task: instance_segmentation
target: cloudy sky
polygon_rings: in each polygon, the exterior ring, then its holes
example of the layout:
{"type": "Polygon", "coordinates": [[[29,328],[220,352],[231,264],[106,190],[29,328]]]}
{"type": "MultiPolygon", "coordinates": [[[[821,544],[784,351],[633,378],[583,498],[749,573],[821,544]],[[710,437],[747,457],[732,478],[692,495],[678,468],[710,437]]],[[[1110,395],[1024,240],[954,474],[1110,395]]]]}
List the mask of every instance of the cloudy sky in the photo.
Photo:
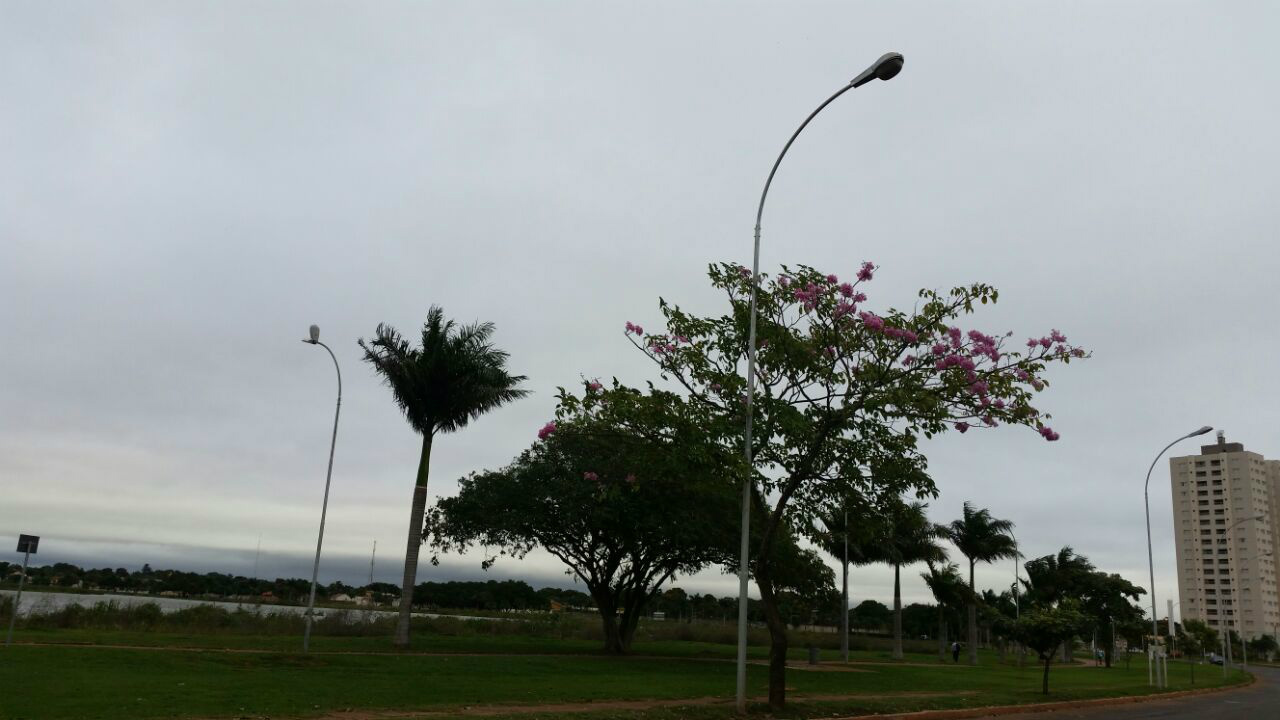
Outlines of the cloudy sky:
{"type": "MultiPolygon", "coordinates": [[[[704,279],[710,261],[749,261],[753,213],[763,179],[786,137],[814,106],[888,49],[907,56],[901,76],[848,94],[816,120],[792,149],[773,187],[765,220],[763,266],[800,262],[848,275],[865,259],[880,264],[870,305],[908,305],[917,289],[984,281],[999,287],[1002,302],[973,321],[980,329],[1038,335],[1056,327],[1095,353],[1091,361],[1055,369],[1041,406],[1053,413],[1058,443],[1015,429],[940,438],[926,447],[941,493],[930,514],[948,522],[968,499],[1015,523],[1025,554],[1041,556],[1069,543],[1101,567],[1147,581],[1141,481],[1154,453],[1172,438],[1207,422],[1270,458],[1280,456],[1275,282],[1280,110],[1276,8],[1262,3],[595,3],[0,3],[0,540],[24,531],[44,536],[39,560],[251,572],[260,536],[263,574],[307,575],[321,501],[335,388],[330,358],[299,340],[314,321],[342,364],[345,392],[321,580],[360,580],[376,539],[379,580],[397,577],[419,444],[355,346],[382,321],[413,333],[433,302],[460,320],[488,319],[534,395],[436,443],[431,493],[449,495],[461,474],[502,464],[528,444],[553,410],[555,387],[598,375],[640,383],[651,369],[621,336],[625,320],[654,325],[659,295],[708,314],[723,307],[704,279]]],[[[1167,464],[1152,479],[1158,598],[1175,589],[1167,464]]],[[[499,563],[488,575],[569,584],[554,560],[499,563]]],[[[853,597],[889,600],[889,570],[857,569],[853,597]]],[[[479,576],[479,557],[463,556],[421,571],[422,580],[479,576]]],[[[680,581],[689,590],[734,593],[734,581],[714,571],[680,581]]],[[[982,569],[980,584],[1007,587],[1012,566],[982,569]]],[[[906,572],[906,599],[925,600],[923,582],[906,572]]]]}

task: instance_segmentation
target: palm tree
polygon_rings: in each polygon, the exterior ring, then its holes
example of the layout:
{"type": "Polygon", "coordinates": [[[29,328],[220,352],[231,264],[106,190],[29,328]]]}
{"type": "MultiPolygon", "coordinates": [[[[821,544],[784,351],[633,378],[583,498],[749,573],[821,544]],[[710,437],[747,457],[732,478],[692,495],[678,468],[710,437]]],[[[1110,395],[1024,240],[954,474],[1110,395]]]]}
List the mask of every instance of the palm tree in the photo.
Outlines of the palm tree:
{"type": "Polygon", "coordinates": [[[864,565],[874,561],[869,558],[868,548],[876,533],[874,526],[879,519],[867,513],[866,504],[861,496],[852,496],[836,511],[820,513],[818,518],[823,530],[816,530],[811,536],[816,537],[820,548],[835,558],[842,565],[842,582],[841,651],[843,661],[848,662],[848,618],[850,610],[848,606],[849,588],[848,577],[849,565],[864,565]]]}
{"type": "MultiPolygon", "coordinates": [[[[1047,607],[1056,605],[1066,599],[1084,600],[1088,593],[1095,568],[1087,557],[1076,554],[1071,546],[1065,546],[1055,555],[1048,555],[1028,561],[1024,566],[1028,577],[1024,581],[1029,601],[1047,607]]],[[[1063,662],[1071,661],[1073,641],[1069,640],[1062,647],[1063,662]]]]}
{"type": "Polygon", "coordinates": [[[962,518],[952,522],[948,528],[948,538],[967,559],[969,566],[968,635],[970,665],[977,665],[977,642],[978,638],[976,596],[974,573],[976,563],[1016,558],[1018,554],[1015,541],[1010,534],[1014,526],[1011,521],[993,518],[987,509],[976,509],[967,500],[963,506],[962,518]]]}
{"type": "Polygon", "coordinates": [[[937,603],[939,628],[938,634],[939,642],[939,659],[945,662],[948,633],[947,611],[965,605],[968,591],[956,565],[949,562],[941,567],[930,562],[926,573],[921,574],[937,603]]]}
{"type": "Polygon", "coordinates": [[[494,347],[489,340],[494,330],[492,322],[460,325],[444,320],[442,308],[432,306],[422,330],[420,347],[414,348],[391,326],[378,324],[373,341],[359,340],[365,358],[382,377],[412,428],[422,436],[422,448],[413,493],[398,621],[394,641],[399,646],[409,645],[409,626],[422,532],[432,443],[436,434],[454,432],[490,410],[527,395],[527,391],[516,387],[526,377],[509,375],[505,368],[508,354],[494,347]]]}
{"type": "Polygon", "coordinates": [[[937,541],[947,537],[946,529],[929,521],[925,511],[928,506],[921,502],[905,503],[897,499],[889,507],[882,510],[884,521],[880,526],[882,530],[867,549],[875,561],[891,564],[894,569],[894,640],[892,657],[899,660],[903,658],[902,635],[902,611],[900,577],[900,566],[918,562],[939,563],[947,561],[946,553],[937,541]]]}

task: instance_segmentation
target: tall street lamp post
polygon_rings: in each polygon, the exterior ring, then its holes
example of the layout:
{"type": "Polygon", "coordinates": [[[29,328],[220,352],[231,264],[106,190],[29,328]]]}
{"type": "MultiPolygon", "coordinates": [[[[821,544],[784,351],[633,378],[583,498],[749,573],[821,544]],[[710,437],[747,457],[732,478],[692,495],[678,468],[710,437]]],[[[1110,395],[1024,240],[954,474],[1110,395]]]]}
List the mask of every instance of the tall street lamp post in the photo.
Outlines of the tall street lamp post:
{"type": "Polygon", "coordinates": [[[753,465],[752,431],[753,421],[753,401],[755,381],[757,298],[759,279],[761,224],[765,201],[773,178],[783,158],[797,137],[815,116],[842,94],[866,84],[875,79],[888,80],[896,76],[903,67],[904,59],[900,53],[891,52],[881,56],[878,60],[816,108],[800,125],[791,136],[774,163],[764,186],[758,207],[754,236],[753,268],[750,301],[747,382],[745,409],[744,450],[747,474],[743,481],[740,550],[736,706],[739,713],[746,713],[746,650],[747,642],[749,531],[753,465]]]}
{"type": "Polygon", "coordinates": [[[309,651],[309,640],[313,623],[317,578],[324,532],[336,440],[341,403],[342,386],[340,370],[336,357],[325,343],[319,341],[319,329],[317,325],[311,325],[309,329],[309,338],[303,340],[303,342],[322,347],[329,353],[333,361],[337,375],[337,384],[338,388],[334,424],[331,442],[316,552],[305,619],[304,641],[303,648],[304,652],[309,651]]]}
{"type": "Polygon", "coordinates": [[[1153,647],[1148,654],[1149,684],[1157,684],[1163,688],[1164,682],[1153,680],[1152,671],[1154,644],[1158,635],[1157,625],[1156,596],[1154,584],[1154,573],[1149,501],[1149,485],[1150,477],[1155,465],[1164,454],[1175,444],[1183,440],[1210,432],[1213,428],[1209,426],[1203,426],[1197,430],[1180,437],[1170,443],[1158,453],[1149,468],[1144,485],[1144,502],[1146,513],[1146,525],[1149,562],[1152,620],[1152,639],[1153,647]]]}

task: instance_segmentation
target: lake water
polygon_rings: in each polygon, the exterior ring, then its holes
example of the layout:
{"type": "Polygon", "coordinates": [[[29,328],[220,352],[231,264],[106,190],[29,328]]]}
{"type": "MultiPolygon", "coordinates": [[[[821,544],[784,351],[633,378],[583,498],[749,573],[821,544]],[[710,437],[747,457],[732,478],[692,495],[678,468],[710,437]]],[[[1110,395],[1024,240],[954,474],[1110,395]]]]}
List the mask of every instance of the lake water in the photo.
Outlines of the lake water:
{"type": "MultiPolygon", "coordinates": [[[[48,613],[76,603],[86,607],[102,602],[113,602],[122,607],[129,607],[151,603],[159,606],[162,612],[167,613],[202,605],[225,608],[233,611],[237,609],[256,610],[269,614],[282,613],[305,615],[305,606],[264,603],[260,605],[252,602],[233,602],[157,596],[143,596],[123,594],[91,594],[33,591],[23,591],[19,613],[24,616],[33,613],[48,613]]],[[[352,620],[360,619],[367,613],[373,617],[393,617],[398,614],[392,610],[347,609],[352,620]]],[[[473,616],[415,612],[412,616],[433,618],[450,617],[468,620],[489,620],[509,618],[490,618],[473,616]]],[[[330,608],[317,608],[317,617],[329,612],[341,612],[330,608]]],[[[17,593],[12,590],[0,590],[0,595],[12,597],[17,593]]]]}

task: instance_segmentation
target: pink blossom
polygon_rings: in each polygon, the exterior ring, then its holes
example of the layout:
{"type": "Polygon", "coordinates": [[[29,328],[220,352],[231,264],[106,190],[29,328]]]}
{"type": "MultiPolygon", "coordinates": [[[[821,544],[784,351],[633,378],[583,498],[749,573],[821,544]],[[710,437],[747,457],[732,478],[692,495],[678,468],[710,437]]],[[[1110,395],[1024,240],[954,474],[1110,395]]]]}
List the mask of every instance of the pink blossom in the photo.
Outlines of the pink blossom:
{"type": "Polygon", "coordinates": [[[718,383],[712,383],[709,388],[714,392],[719,392],[723,387],[718,383]]]}
{"type": "Polygon", "coordinates": [[[872,279],[875,267],[873,263],[868,261],[863,263],[857,274],[857,279],[860,281],[868,281],[872,279]]]}
{"type": "Polygon", "coordinates": [[[994,406],[999,409],[1003,409],[1005,406],[1005,400],[998,398],[994,402],[994,406]]]}
{"type": "Polygon", "coordinates": [[[593,392],[601,390],[603,386],[599,381],[593,381],[588,384],[588,390],[593,392]]]}
{"type": "Polygon", "coordinates": [[[985,424],[990,427],[995,427],[997,424],[993,417],[990,415],[986,415],[982,418],[985,424]]]}
{"type": "Polygon", "coordinates": [[[544,440],[558,429],[555,421],[550,421],[543,426],[538,432],[538,437],[540,440],[544,440]]]}
{"type": "Polygon", "coordinates": [[[785,275],[778,278],[778,282],[779,286],[785,289],[790,285],[791,281],[790,277],[785,275]]]}
{"type": "Polygon", "coordinates": [[[1052,341],[1060,343],[1065,343],[1067,338],[1058,330],[1055,329],[1051,331],[1050,337],[1052,341]]]}
{"type": "Polygon", "coordinates": [[[599,482],[599,478],[598,474],[594,472],[589,471],[584,473],[583,479],[592,482],[599,482]]]}
{"type": "Polygon", "coordinates": [[[744,266],[738,266],[738,270],[741,276],[745,278],[751,278],[752,274],[751,270],[750,270],[744,266]]]}
{"type": "Polygon", "coordinates": [[[1031,384],[1036,391],[1041,391],[1045,387],[1044,382],[1038,379],[1032,379],[1031,384]]]}
{"type": "Polygon", "coordinates": [[[1028,381],[1031,377],[1028,371],[1022,368],[1018,368],[1015,372],[1015,374],[1020,380],[1024,381],[1028,381]]]}
{"type": "Polygon", "coordinates": [[[934,355],[941,355],[946,352],[948,346],[942,343],[937,343],[932,346],[931,350],[934,355]]]}
{"type": "Polygon", "coordinates": [[[1048,426],[1042,426],[1039,430],[1039,432],[1046,440],[1051,442],[1059,439],[1060,435],[1048,426]]]}
{"type": "Polygon", "coordinates": [[[865,326],[874,331],[882,331],[884,327],[884,322],[882,318],[873,313],[863,311],[859,316],[865,326]]]}
{"type": "Polygon", "coordinates": [[[625,482],[633,486],[636,482],[636,476],[629,473],[625,478],[625,482]]]}
{"type": "Polygon", "coordinates": [[[859,303],[867,301],[867,297],[864,293],[858,292],[851,298],[854,303],[859,303]]]}
{"type": "Polygon", "coordinates": [[[851,298],[854,294],[854,289],[852,284],[845,282],[847,283],[842,283],[839,287],[840,294],[846,298],[851,298]]]}
{"type": "Polygon", "coordinates": [[[902,359],[902,364],[908,367],[916,364],[916,355],[908,355],[902,359]]]}
{"type": "Polygon", "coordinates": [[[1084,349],[1080,348],[1075,348],[1071,350],[1071,355],[1078,358],[1083,358],[1086,354],[1084,349]]]}
{"type": "Polygon", "coordinates": [[[835,308],[833,312],[834,317],[838,319],[855,311],[856,307],[854,304],[842,300],[835,308]]]}
{"type": "Polygon", "coordinates": [[[1038,340],[1039,345],[1046,349],[1050,347],[1052,343],[1051,339],[1047,337],[1043,337],[1038,340]]]}
{"type": "Polygon", "coordinates": [[[686,344],[690,344],[690,341],[688,337],[681,335],[676,335],[675,338],[676,342],[686,344]]]}
{"type": "Polygon", "coordinates": [[[632,323],[628,321],[625,326],[626,332],[631,333],[638,335],[643,335],[643,328],[640,326],[632,323]]]}
{"type": "Polygon", "coordinates": [[[1039,344],[1039,340],[1035,338],[1029,338],[1026,343],[1027,348],[1035,348],[1039,344]]]}
{"type": "Polygon", "coordinates": [[[988,384],[984,381],[979,380],[972,383],[972,384],[969,388],[970,392],[976,395],[985,395],[988,391],[988,384]]]}
{"type": "Polygon", "coordinates": [[[837,283],[838,279],[837,275],[833,274],[828,274],[826,277],[827,282],[833,284],[837,283]]]}
{"type": "Polygon", "coordinates": [[[956,430],[963,434],[971,427],[967,422],[960,421],[962,422],[956,422],[954,426],[956,430]]]}

